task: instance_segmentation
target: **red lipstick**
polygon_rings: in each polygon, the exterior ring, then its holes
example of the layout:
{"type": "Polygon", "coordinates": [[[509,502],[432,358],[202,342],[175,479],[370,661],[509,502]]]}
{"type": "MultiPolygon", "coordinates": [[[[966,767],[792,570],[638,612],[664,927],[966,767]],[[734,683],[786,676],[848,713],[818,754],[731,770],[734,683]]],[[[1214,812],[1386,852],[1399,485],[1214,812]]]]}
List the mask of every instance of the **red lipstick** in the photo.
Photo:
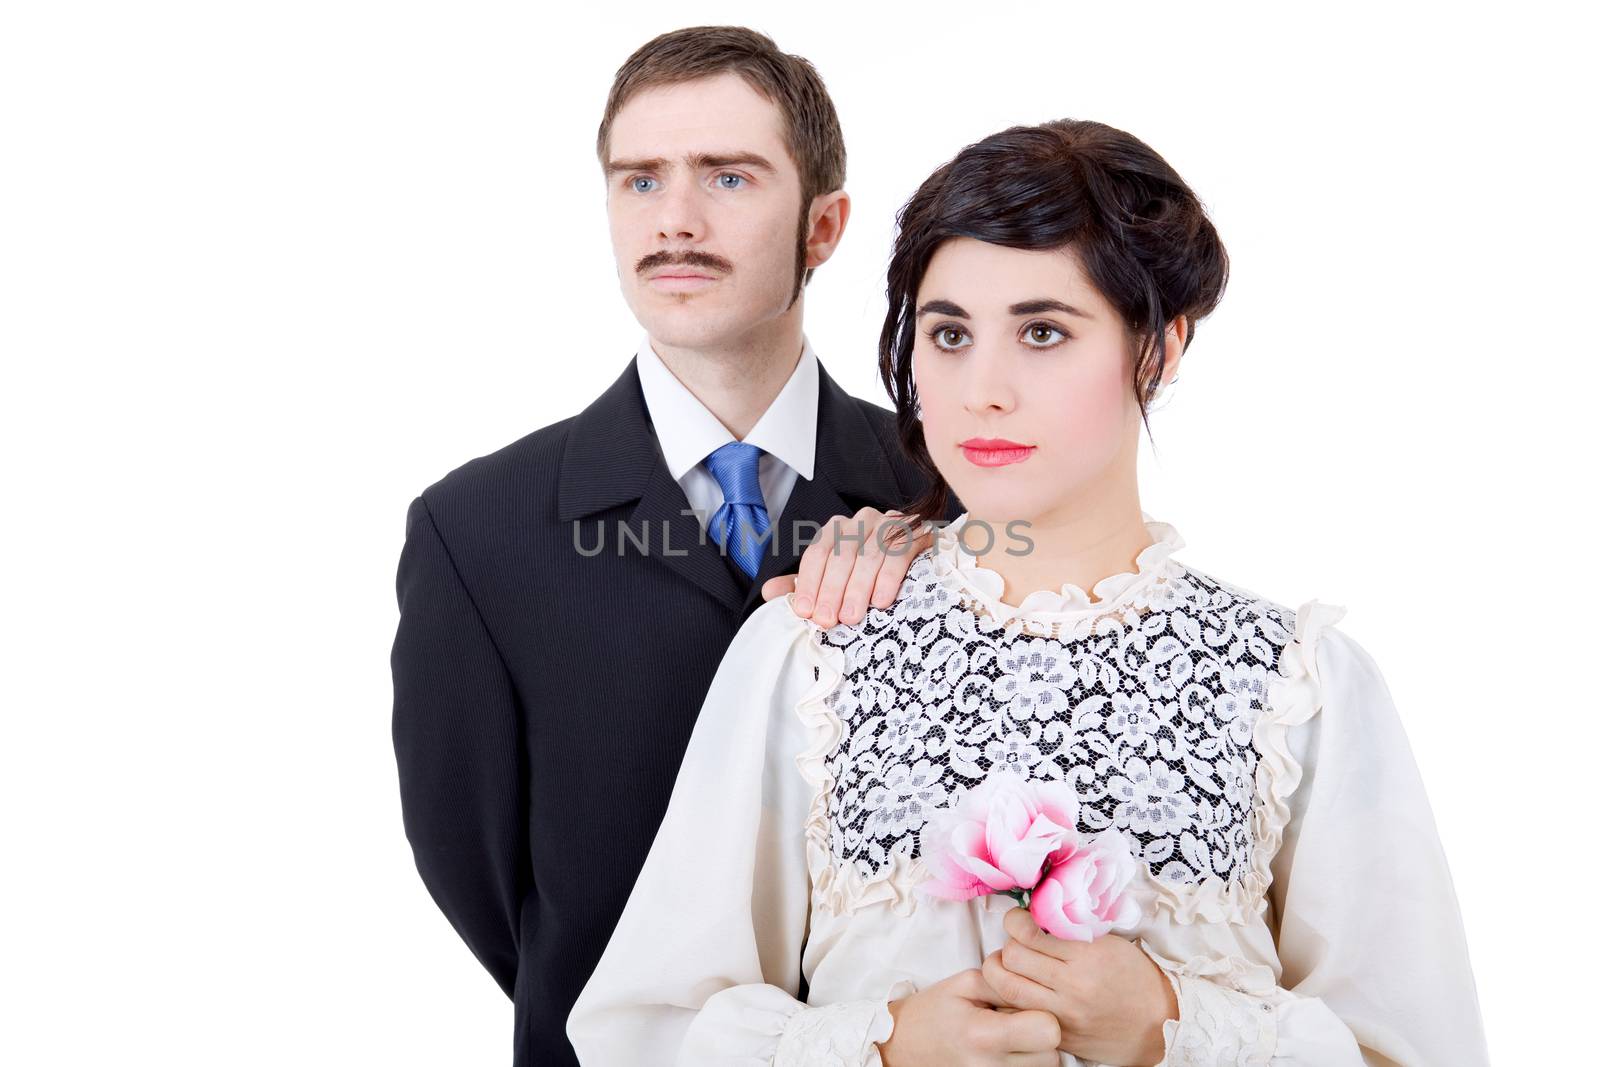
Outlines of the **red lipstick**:
{"type": "Polygon", "coordinates": [[[968,460],[976,465],[984,467],[995,467],[1007,465],[1025,460],[1034,450],[1035,446],[1022,445],[1006,439],[996,438],[972,438],[960,443],[960,447],[968,460]]]}

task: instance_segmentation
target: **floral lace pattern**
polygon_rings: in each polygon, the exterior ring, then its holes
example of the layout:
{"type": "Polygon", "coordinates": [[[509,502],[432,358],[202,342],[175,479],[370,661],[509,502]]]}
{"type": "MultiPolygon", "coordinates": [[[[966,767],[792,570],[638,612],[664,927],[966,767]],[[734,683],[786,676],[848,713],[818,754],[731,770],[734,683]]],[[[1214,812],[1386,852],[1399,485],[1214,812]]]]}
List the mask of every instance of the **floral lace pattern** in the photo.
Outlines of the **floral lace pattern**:
{"type": "Polygon", "coordinates": [[[1271,1062],[1277,1044],[1276,1014],[1271,1003],[1233,990],[1204,978],[1168,975],[1179,998],[1180,1018],[1163,1023],[1165,1056],[1156,1067],[1264,1067],[1271,1062]]]}
{"type": "Polygon", "coordinates": [[[1164,1055],[1156,1067],[1266,1067],[1276,1053],[1278,1040],[1277,1007],[1287,995],[1276,987],[1276,975],[1267,966],[1234,956],[1194,957],[1182,963],[1157,951],[1142,938],[1137,943],[1158,966],[1174,991],[1179,1007],[1178,1018],[1165,1020],[1162,1027],[1164,1055]]]}
{"type": "Polygon", "coordinates": [[[823,702],[839,724],[838,741],[825,758],[829,847],[837,875],[868,882],[913,865],[920,854],[920,832],[934,810],[952,803],[997,765],[1008,764],[1031,777],[1069,782],[1080,798],[1080,831],[1123,831],[1154,877],[1173,887],[1213,880],[1235,885],[1251,870],[1258,753],[1254,740],[1272,674],[1295,629],[1294,612],[1156,554],[1150,573],[1095,610],[1070,612],[1042,628],[1036,615],[1001,621],[964,590],[937,546],[916,558],[891,609],[870,609],[863,622],[813,630],[810,638],[839,653],[842,674],[823,702]]]}

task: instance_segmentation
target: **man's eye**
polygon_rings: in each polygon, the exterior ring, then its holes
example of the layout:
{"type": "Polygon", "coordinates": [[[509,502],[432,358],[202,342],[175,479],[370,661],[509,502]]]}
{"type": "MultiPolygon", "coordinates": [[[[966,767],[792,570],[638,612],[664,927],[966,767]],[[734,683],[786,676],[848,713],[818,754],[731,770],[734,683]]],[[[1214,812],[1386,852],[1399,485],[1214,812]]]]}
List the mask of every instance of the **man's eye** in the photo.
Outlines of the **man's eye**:
{"type": "Polygon", "coordinates": [[[723,174],[718,176],[719,185],[723,188],[731,189],[737,188],[744,182],[744,178],[740,175],[732,174],[723,174]]]}
{"type": "Polygon", "coordinates": [[[637,177],[631,180],[632,189],[637,192],[647,192],[651,190],[643,186],[647,183],[654,183],[656,179],[645,177],[637,177]]]}

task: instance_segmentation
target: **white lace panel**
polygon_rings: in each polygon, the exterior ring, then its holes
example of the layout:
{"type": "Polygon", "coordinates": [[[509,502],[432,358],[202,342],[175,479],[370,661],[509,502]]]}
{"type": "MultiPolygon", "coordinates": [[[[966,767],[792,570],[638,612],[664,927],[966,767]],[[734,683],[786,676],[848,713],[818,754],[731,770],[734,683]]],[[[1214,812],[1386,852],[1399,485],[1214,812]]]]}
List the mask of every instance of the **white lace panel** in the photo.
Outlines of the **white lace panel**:
{"type": "Polygon", "coordinates": [[[1251,823],[1257,754],[1251,737],[1265,701],[1267,679],[1294,630],[1294,612],[1174,562],[1165,574],[1069,629],[1002,624],[935,573],[926,552],[912,563],[899,599],[889,610],[870,609],[864,621],[812,633],[844,652],[844,675],[826,702],[842,723],[841,741],[826,762],[835,785],[829,801],[831,852],[841,871],[870,882],[900,853],[904,862],[919,857],[920,832],[934,810],[952,803],[1000,762],[1014,765],[1030,777],[1070,782],[1080,799],[1080,831],[1119,828],[1137,845],[1152,875],[1174,885],[1190,885],[1212,876],[1234,882],[1251,868],[1251,823]]]}

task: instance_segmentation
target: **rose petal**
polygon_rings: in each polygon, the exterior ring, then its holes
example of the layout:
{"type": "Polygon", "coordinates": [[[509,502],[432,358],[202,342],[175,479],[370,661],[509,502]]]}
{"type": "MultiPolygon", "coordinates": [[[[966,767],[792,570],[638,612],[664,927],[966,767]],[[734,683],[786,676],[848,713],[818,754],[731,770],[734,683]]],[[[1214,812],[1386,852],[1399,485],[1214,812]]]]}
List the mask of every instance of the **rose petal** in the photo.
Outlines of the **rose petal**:
{"type": "Polygon", "coordinates": [[[963,869],[984,883],[991,891],[1004,892],[1018,887],[1010,875],[1000,870],[985,860],[977,857],[957,853],[951,855],[951,860],[963,869]]]}
{"type": "Polygon", "coordinates": [[[1073,787],[1067,783],[1058,781],[1043,781],[1035,784],[1035,802],[1038,810],[1049,817],[1058,824],[1076,831],[1080,808],[1080,802],[1073,787]]]}

